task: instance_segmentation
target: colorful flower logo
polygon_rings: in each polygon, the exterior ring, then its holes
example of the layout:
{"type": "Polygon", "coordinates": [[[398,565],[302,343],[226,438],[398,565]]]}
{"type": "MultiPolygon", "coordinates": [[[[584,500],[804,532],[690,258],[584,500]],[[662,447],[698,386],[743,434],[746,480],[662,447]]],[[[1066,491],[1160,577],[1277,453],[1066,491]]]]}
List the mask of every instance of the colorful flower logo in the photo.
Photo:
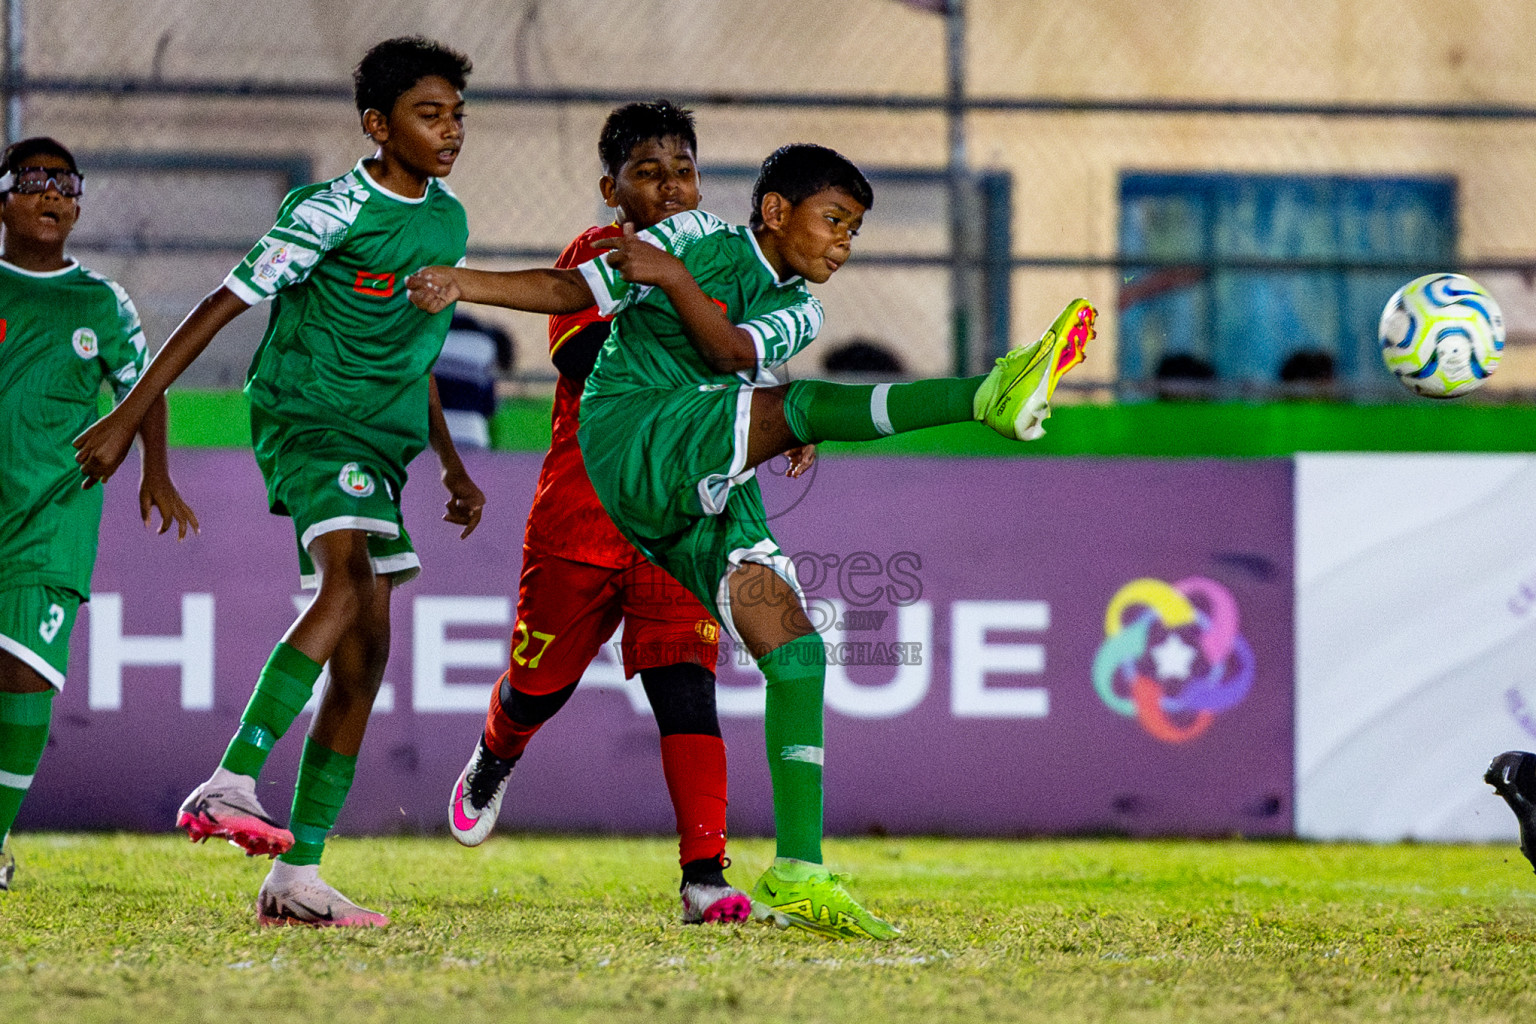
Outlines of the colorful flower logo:
{"type": "Polygon", "coordinates": [[[1095,689],[1106,706],[1122,716],[1135,717],[1148,733],[1166,743],[1184,743],[1202,734],[1218,714],[1240,704],[1252,687],[1255,665],[1252,648],[1239,630],[1239,608],[1228,589],[1204,577],[1189,577],[1172,584],[1148,577],[1131,581],[1116,591],[1106,611],[1105,638],[1094,659],[1093,674],[1095,689]]]}

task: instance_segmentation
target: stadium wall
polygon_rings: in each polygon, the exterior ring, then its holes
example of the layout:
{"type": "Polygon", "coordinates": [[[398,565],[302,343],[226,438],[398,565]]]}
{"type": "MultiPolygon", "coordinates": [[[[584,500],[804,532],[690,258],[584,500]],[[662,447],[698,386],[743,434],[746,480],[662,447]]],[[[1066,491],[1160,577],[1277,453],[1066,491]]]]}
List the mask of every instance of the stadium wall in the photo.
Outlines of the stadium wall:
{"type": "MultiPolygon", "coordinates": [[[[1041,101],[1036,110],[977,106],[963,118],[969,165],[1006,172],[1012,179],[1011,252],[1016,261],[1010,316],[1014,340],[1031,339],[1070,296],[1090,295],[1103,309],[1099,341],[1075,379],[1111,386],[1116,380],[1119,179],[1127,170],[1453,177],[1458,187],[1457,259],[1463,264],[1530,260],[1536,220],[1536,120],[1528,106],[1536,90],[1536,7],[1523,0],[1464,0],[1451,18],[1432,0],[1313,0],[1285,18],[1263,0],[1148,5],[1130,0],[1021,4],[1011,0],[967,0],[967,95],[978,104],[1041,101]],[[1190,103],[1230,108],[1187,113],[1156,108],[1190,103]],[[1308,109],[1356,105],[1353,115],[1308,109]]],[[[211,8],[194,0],[23,0],[23,71],[36,86],[21,101],[26,131],[54,133],[88,156],[299,158],[321,179],[343,172],[366,152],[345,90],[351,65],[369,44],[392,33],[423,32],[462,47],[476,59],[475,88],[644,96],[684,91],[697,97],[707,207],[725,199],[707,177],[710,166],[754,166],[774,144],[797,139],[834,144],[865,166],[941,170],[948,159],[943,20],[898,0],[850,0],[832,5],[717,0],[485,2],[286,0],[211,8]],[[742,94],[864,99],[869,106],[731,103],[742,94]],[[239,95],[241,87],[331,88],[330,97],[239,95]],[[47,88],[66,81],[96,84],[96,92],[47,88]]],[[[475,103],[470,114],[470,142],[451,182],[468,209],[477,247],[555,252],[600,214],[594,139],[611,99],[475,103]]],[[[952,358],[943,209],[898,209],[878,205],[861,238],[861,253],[926,252],[940,264],[876,269],[853,262],[827,290],[828,345],[863,335],[891,344],[916,376],[949,371],[952,358]]],[[[82,255],[139,297],[151,339],[161,339],[240,254],[246,237],[215,253],[138,248],[201,187],[242,196],[251,183],[202,181],[176,192],[123,194],[125,230],[82,255]]],[[[235,385],[261,329],[254,316],[236,324],[191,372],[204,385],[235,385]]],[[[1489,282],[1516,326],[1536,307],[1536,290],[1511,271],[1489,282]]],[[[1509,353],[1497,385],[1536,387],[1530,332],[1509,353]]],[[[513,315],[506,320],[536,362],[543,324],[513,315]]]]}
{"type": "Polygon", "coordinates": [[[1361,455],[1340,453],[1299,456],[1296,461],[1297,832],[1310,838],[1445,841],[1509,840],[1514,822],[1481,779],[1491,757],[1506,749],[1530,749],[1536,742],[1536,541],[1531,512],[1536,506],[1536,458],[1512,455],[1361,455]]]}

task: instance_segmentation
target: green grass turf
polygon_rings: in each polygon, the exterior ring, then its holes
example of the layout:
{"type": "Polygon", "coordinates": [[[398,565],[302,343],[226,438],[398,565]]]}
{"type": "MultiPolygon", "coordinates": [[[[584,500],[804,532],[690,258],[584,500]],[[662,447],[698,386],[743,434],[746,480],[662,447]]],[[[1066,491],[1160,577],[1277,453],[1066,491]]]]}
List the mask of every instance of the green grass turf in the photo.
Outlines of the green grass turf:
{"type": "MultiPolygon", "coordinates": [[[[1114,1021],[1530,1021],[1536,1014],[1536,879],[1517,851],[1507,847],[1317,845],[1273,842],[839,840],[828,843],[829,860],[855,873],[854,891],[907,928],[907,937],[885,944],[830,941],[765,925],[688,927],[677,923],[674,843],[667,840],[499,836],[471,851],[442,838],[337,839],[328,848],[325,875],[350,895],[395,917],[391,928],[371,933],[256,928],[250,903],[265,869],[226,846],[193,848],[178,837],[21,835],[11,839],[20,861],[16,890],[0,896],[0,1017],[7,1022],[193,1021],[496,1022],[519,1021],[1114,1021]]],[[[747,885],[772,853],[765,840],[735,840],[733,879],[747,885]]]]}

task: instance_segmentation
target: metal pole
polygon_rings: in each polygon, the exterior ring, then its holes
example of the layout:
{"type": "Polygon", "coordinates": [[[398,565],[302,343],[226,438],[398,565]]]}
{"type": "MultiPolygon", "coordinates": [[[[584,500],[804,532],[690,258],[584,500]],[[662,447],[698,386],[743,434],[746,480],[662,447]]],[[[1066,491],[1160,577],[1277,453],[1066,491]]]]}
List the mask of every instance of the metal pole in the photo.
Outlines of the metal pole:
{"type": "Polygon", "coordinates": [[[4,126],[5,143],[9,145],[23,137],[22,93],[21,84],[23,77],[23,0],[5,0],[5,45],[3,66],[4,126]]]}
{"type": "Polygon", "coordinates": [[[950,286],[954,373],[962,376],[972,373],[972,357],[970,340],[971,302],[969,251],[965,210],[967,205],[966,187],[967,170],[965,124],[965,66],[964,0],[948,0],[945,7],[947,76],[946,85],[946,122],[948,143],[947,190],[951,263],[950,286]]]}

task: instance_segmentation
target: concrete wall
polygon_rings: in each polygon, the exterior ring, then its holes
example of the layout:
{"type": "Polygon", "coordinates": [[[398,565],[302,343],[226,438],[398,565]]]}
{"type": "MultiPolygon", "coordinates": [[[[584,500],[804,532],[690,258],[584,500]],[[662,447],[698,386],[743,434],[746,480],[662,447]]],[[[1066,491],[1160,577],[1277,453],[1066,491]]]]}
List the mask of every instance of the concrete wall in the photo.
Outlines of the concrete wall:
{"type": "MultiPolygon", "coordinates": [[[[276,0],[258,5],[172,0],[24,0],[26,69],[34,76],[139,77],[341,83],[366,45],[390,34],[418,31],[460,46],[476,59],[475,86],[591,87],[651,94],[687,90],[935,95],[943,90],[943,27],[940,18],[895,0],[843,0],[837,4],[744,2],[737,0],[350,3],[337,0],[276,0]]],[[[967,70],[971,95],[1095,99],[1528,105],[1536,91],[1536,6],[1522,0],[1466,0],[1457,4],[1379,0],[1169,2],[969,0],[967,70]]],[[[1536,249],[1536,121],[977,112],[968,119],[970,160],[977,166],[1007,170],[1014,180],[1014,254],[1089,257],[1115,253],[1118,178],[1126,169],[1455,175],[1460,183],[1460,250],[1463,261],[1520,259],[1536,249]]],[[[605,107],[478,104],[472,111],[470,145],[451,182],[468,206],[477,243],[557,247],[597,216],[595,138],[605,107]]],[[[27,129],[55,133],[86,152],[118,151],[301,154],[321,177],[339,173],[367,152],[348,103],[33,96],[26,103],[27,129]]],[[[871,166],[938,168],[945,160],[944,119],[932,112],[752,108],[700,105],[701,157],[706,165],[753,165],[777,143],[801,140],[828,143],[871,166]]],[[[891,339],[917,374],[945,372],[951,359],[943,272],[859,273],[856,263],[826,290],[829,344],[857,333],[891,339]]],[[[1015,274],[1012,319],[1016,342],[1034,336],[1065,299],[1084,293],[1104,306],[1103,330],[1081,377],[1113,379],[1117,277],[1113,272],[1023,270],[1015,274]]],[[[1518,342],[1535,340],[1536,298],[1517,274],[1489,279],[1507,308],[1514,342],[1499,382],[1536,385],[1536,357],[1518,342]]],[[[911,232],[877,207],[860,244],[872,252],[904,247],[911,232]]],[[[104,257],[94,261],[129,284],[163,272],[104,257]]],[[[542,342],[537,321],[512,319],[529,362],[542,342]]],[[[168,314],[150,325],[162,334],[175,322],[168,314]]]]}

